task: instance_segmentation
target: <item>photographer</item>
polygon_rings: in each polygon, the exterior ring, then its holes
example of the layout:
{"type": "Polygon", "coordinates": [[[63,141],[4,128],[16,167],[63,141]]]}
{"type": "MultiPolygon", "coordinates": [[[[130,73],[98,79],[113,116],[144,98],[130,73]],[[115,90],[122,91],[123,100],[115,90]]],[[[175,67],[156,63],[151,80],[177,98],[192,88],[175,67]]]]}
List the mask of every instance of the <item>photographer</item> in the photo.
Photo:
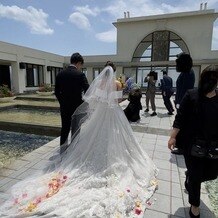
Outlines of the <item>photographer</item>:
{"type": "Polygon", "coordinates": [[[155,98],[156,86],[155,86],[157,79],[157,73],[155,71],[151,71],[145,78],[144,80],[145,84],[147,81],[148,85],[146,93],[146,108],[145,112],[149,112],[149,101],[151,102],[151,106],[153,113],[149,116],[155,116],[158,114],[156,113],[155,98]]]}

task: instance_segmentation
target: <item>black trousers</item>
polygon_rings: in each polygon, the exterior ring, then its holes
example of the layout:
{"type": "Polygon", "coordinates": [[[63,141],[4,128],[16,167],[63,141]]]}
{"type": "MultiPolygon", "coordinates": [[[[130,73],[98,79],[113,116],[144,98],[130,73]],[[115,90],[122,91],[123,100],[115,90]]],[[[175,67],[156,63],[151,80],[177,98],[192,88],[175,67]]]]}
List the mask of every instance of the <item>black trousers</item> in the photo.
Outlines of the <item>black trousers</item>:
{"type": "Polygon", "coordinates": [[[71,124],[71,119],[73,118],[71,118],[73,114],[76,109],[77,108],[69,107],[61,107],[60,111],[61,113],[61,123],[62,127],[61,128],[60,145],[61,147],[67,145],[67,141],[70,130],[71,124]]]}
{"type": "Polygon", "coordinates": [[[201,184],[202,182],[216,179],[218,175],[218,160],[215,160],[200,158],[193,157],[189,155],[184,155],[187,168],[188,172],[188,185],[189,203],[194,206],[199,207],[200,205],[200,198],[201,184]]]}
{"type": "Polygon", "coordinates": [[[171,95],[167,93],[165,94],[167,95],[164,95],[162,94],[163,99],[164,103],[165,106],[168,111],[169,112],[173,112],[174,111],[173,106],[170,99],[171,97],[171,95]]]}
{"type": "Polygon", "coordinates": [[[81,113],[76,115],[74,113],[71,125],[71,141],[79,134],[81,125],[84,121],[85,120],[86,120],[87,113],[83,112],[85,113],[81,113]]]}
{"type": "Polygon", "coordinates": [[[67,112],[63,112],[62,114],[61,112],[61,123],[62,125],[61,130],[60,145],[66,144],[65,143],[67,140],[70,130],[71,123],[71,119],[72,113],[67,112]]]}

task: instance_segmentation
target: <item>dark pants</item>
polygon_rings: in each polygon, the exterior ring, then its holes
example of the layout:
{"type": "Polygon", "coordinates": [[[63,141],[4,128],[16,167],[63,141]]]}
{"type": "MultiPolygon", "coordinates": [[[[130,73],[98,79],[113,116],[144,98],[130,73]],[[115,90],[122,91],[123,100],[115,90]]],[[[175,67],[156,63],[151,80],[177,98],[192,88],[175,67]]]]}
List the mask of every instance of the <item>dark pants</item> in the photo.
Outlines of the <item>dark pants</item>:
{"type": "Polygon", "coordinates": [[[173,112],[174,111],[173,106],[170,99],[172,95],[167,93],[164,95],[162,92],[162,95],[164,103],[165,106],[168,111],[169,112],[173,112]]]}
{"type": "Polygon", "coordinates": [[[61,131],[60,142],[61,150],[61,154],[66,148],[68,143],[67,142],[68,136],[70,131],[71,123],[71,119],[72,115],[74,112],[76,108],[68,108],[62,107],[61,110],[61,125],[62,123],[61,131]]]}
{"type": "Polygon", "coordinates": [[[212,180],[216,179],[218,174],[218,160],[203,159],[190,156],[191,155],[183,155],[185,156],[185,160],[188,172],[188,178],[187,182],[188,182],[187,186],[189,197],[189,203],[194,206],[199,207],[200,205],[200,199],[201,183],[205,181],[212,180]]]}
{"type": "Polygon", "coordinates": [[[156,111],[155,100],[155,92],[148,90],[146,93],[146,108],[149,109],[149,102],[150,100],[152,110],[155,112],[156,111]]]}
{"type": "Polygon", "coordinates": [[[85,119],[86,121],[87,113],[80,113],[82,114],[73,115],[71,126],[71,141],[79,134],[81,125],[84,121],[85,119]]]}
{"type": "Polygon", "coordinates": [[[67,112],[63,113],[62,112],[61,117],[62,126],[61,130],[60,145],[63,145],[66,141],[68,137],[70,130],[71,122],[71,118],[72,114],[70,113],[65,113],[67,112]]]}

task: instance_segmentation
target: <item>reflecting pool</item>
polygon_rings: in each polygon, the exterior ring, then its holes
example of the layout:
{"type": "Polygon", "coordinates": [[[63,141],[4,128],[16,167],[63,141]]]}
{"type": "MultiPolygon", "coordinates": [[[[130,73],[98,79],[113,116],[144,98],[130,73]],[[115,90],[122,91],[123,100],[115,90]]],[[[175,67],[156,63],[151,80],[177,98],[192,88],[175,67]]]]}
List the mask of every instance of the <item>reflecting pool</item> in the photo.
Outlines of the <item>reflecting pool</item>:
{"type": "Polygon", "coordinates": [[[61,121],[59,112],[54,110],[35,109],[15,108],[10,108],[12,109],[4,110],[0,111],[0,121],[14,122],[17,123],[25,123],[41,125],[57,126],[61,126],[61,121]]]}
{"type": "Polygon", "coordinates": [[[36,149],[54,139],[55,137],[36,135],[32,134],[20,133],[5,131],[0,130],[0,168],[8,164],[15,159],[24,155],[36,149]]]}

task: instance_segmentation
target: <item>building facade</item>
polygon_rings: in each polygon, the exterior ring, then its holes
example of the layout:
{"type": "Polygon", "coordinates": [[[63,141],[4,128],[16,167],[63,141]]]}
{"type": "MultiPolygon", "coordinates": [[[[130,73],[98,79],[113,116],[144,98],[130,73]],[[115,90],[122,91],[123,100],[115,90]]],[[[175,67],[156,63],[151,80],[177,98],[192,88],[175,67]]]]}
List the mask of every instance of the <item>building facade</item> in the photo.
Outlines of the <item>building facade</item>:
{"type": "MultiPolygon", "coordinates": [[[[140,17],[125,17],[112,24],[117,28],[117,53],[113,55],[84,56],[85,62],[83,70],[90,82],[99,74],[108,60],[113,61],[117,67],[117,76],[128,77],[133,77],[135,81],[142,87],[146,86],[143,81],[144,77],[152,70],[155,70],[158,74],[158,81],[162,78],[161,70],[165,69],[172,78],[175,86],[175,82],[179,74],[175,71],[175,63],[176,55],[182,52],[190,54],[193,59],[193,67],[196,77],[196,87],[201,71],[210,64],[218,64],[218,50],[211,50],[212,43],[213,25],[218,16],[218,13],[213,10],[202,9],[197,11],[140,17]]],[[[40,84],[44,83],[55,84],[55,75],[70,62],[70,57],[66,57],[3,42],[0,42],[0,84],[6,84],[18,93],[29,91],[37,90],[40,84]]]]}

